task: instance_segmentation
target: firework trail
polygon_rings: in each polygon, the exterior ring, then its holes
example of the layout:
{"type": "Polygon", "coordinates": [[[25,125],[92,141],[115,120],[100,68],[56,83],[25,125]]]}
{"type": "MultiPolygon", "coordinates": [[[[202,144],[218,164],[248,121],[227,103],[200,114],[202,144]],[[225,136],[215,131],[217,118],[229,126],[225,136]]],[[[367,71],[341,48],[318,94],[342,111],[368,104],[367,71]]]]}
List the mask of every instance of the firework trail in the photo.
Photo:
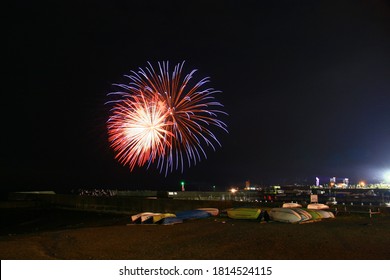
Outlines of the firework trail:
{"type": "Polygon", "coordinates": [[[180,168],[183,173],[184,166],[194,164],[207,157],[203,145],[209,146],[215,150],[215,144],[221,145],[211,130],[217,127],[227,132],[227,125],[218,119],[219,115],[226,114],[222,109],[223,105],[215,100],[214,94],[221,92],[204,86],[209,82],[209,78],[205,78],[194,84],[190,85],[195,69],[182,78],[182,71],[184,62],[176,65],[172,73],[169,72],[169,62],[159,62],[156,71],[149,62],[145,70],[141,68],[136,72],[132,71],[130,75],[125,75],[130,81],[126,84],[114,84],[120,90],[107,94],[115,99],[106,103],[113,104],[107,124],[109,140],[111,146],[116,154],[115,158],[121,163],[129,166],[132,171],[136,165],[141,166],[147,164],[148,168],[153,162],[157,161],[157,168],[166,174],[180,168]]]}

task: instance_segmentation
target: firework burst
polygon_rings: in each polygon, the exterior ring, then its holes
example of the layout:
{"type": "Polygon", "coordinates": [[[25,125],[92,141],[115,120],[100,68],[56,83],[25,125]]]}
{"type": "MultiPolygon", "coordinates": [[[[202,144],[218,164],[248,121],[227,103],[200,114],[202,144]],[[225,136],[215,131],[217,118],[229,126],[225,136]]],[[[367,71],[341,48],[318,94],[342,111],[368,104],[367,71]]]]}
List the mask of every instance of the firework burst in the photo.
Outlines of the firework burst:
{"type": "Polygon", "coordinates": [[[110,145],[116,153],[116,159],[124,165],[128,165],[132,171],[135,166],[149,165],[156,161],[158,169],[166,174],[180,168],[182,172],[185,166],[195,164],[207,156],[203,146],[208,146],[215,150],[215,145],[221,145],[211,129],[217,127],[227,132],[227,127],[225,123],[218,119],[219,115],[226,114],[222,109],[222,104],[216,101],[214,95],[221,92],[205,86],[209,82],[209,78],[205,78],[191,86],[191,80],[196,70],[192,71],[182,78],[182,71],[184,62],[176,65],[172,73],[169,72],[169,62],[158,63],[158,70],[154,69],[150,63],[145,69],[139,68],[138,72],[132,71],[130,75],[125,75],[130,81],[126,84],[113,84],[120,89],[108,95],[116,98],[108,103],[113,104],[107,124],[110,145]]]}

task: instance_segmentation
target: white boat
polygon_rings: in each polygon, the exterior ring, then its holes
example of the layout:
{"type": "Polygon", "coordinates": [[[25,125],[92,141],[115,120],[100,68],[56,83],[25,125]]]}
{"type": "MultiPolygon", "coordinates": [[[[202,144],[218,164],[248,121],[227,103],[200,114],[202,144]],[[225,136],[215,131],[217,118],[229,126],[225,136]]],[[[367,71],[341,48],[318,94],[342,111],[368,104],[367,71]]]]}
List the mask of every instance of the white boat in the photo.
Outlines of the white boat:
{"type": "Polygon", "coordinates": [[[329,214],[330,218],[335,218],[335,216],[333,212],[327,211],[329,214]]]}
{"type": "Polygon", "coordinates": [[[144,213],[139,213],[131,216],[131,221],[134,223],[141,223],[142,217],[143,216],[149,216],[155,213],[151,212],[142,212],[144,213]]]}
{"type": "Polygon", "coordinates": [[[219,213],[219,209],[217,208],[198,208],[195,210],[200,210],[205,211],[211,214],[211,216],[217,216],[219,213]]]}
{"type": "Polygon", "coordinates": [[[275,221],[287,223],[296,223],[301,221],[302,219],[301,215],[300,215],[295,211],[293,209],[287,208],[272,208],[269,213],[270,218],[275,221]]]}
{"type": "Polygon", "coordinates": [[[302,205],[297,203],[291,202],[289,203],[283,203],[282,208],[301,208],[302,206],[302,205]]]}
{"type": "Polygon", "coordinates": [[[318,203],[311,203],[307,205],[307,209],[313,209],[318,210],[329,209],[329,206],[324,204],[318,203]]]}
{"type": "Polygon", "coordinates": [[[318,210],[314,210],[319,214],[320,214],[322,218],[335,218],[334,214],[332,212],[319,209],[318,210]]]}
{"type": "Polygon", "coordinates": [[[157,215],[161,215],[161,213],[153,213],[149,214],[143,215],[141,217],[141,223],[146,223],[150,224],[154,223],[153,221],[153,217],[157,215]]]}

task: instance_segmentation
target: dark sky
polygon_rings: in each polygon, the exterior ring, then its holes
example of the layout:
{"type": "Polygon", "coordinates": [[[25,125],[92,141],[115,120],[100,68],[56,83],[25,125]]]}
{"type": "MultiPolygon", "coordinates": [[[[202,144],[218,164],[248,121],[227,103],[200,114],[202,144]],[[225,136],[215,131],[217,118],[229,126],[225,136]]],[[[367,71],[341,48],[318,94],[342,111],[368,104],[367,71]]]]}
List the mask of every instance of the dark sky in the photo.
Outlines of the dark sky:
{"type": "Polygon", "coordinates": [[[1,187],[8,189],[45,189],[68,190],[85,187],[168,189],[179,188],[179,180],[186,180],[189,189],[210,188],[213,184],[222,189],[234,184],[243,184],[247,179],[256,184],[314,183],[315,175],[326,181],[330,176],[349,177],[351,181],[380,179],[382,172],[390,167],[390,4],[386,1],[205,1],[139,1],[119,0],[115,1],[51,1],[47,3],[32,1],[14,1],[5,11],[3,42],[7,45],[3,66],[4,77],[2,98],[3,140],[1,156],[1,187]],[[147,65],[147,62],[168,61],[173,65],[185,60],[185,72],[198,68],[196,78],[211,77],[211,86],[222,91],[217,97],[230,115],[226,120],[230,134],[220,134],[221,147],[215,152],[208,150],[208,158],[192,168],[165,176],[153,170],[138,168],[132,172],[115,161],[108,142],[105,124],[109,108],[104,105],[113,83],[122,80],[123,75],[147,65]]]}

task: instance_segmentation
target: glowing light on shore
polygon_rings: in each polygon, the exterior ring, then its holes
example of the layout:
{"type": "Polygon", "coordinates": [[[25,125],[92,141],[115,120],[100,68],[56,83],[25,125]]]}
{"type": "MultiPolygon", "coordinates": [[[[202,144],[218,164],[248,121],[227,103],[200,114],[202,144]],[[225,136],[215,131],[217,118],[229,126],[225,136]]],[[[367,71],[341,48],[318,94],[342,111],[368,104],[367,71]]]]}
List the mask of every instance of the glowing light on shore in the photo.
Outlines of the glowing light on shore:
{"type": "Polygon", "coordinates": [[[233,195],[234,194],[238,191],[236,188],[231,188],[230,191],[233,195]]]}
{"type": "Polygon", "coordinates": [[[385,183],[390,183],[390,171],[388,171],[384,173],[384,179],[385,183]]]}

